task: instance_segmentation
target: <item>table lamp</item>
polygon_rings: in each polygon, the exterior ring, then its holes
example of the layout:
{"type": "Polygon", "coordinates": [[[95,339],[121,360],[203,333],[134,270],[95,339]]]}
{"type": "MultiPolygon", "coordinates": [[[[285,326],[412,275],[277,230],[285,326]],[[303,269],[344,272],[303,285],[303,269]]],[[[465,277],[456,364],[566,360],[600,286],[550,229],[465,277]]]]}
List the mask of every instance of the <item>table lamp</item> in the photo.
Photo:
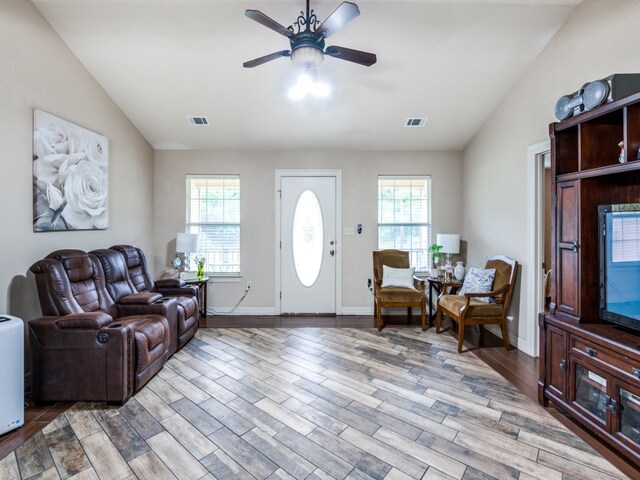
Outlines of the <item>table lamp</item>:
{"type": "Polygon", "coordinates": [[[437,234],[437,245],[442,246],[441,252],[446,254],[445,271],[445,277],[447,276],[447,272],[451,274],[452,268],[451,259],[451,255],[460,253],[460,234],[448,234],[437,234]]]}
{"type": "Polygon", "coordinates": [[[198,242],[199,236],[198,234],[182,233],[177,233],[176,238],[176,251],[180,252],[185,254],[187,270],[189,268],[191,260],[191,254],[198,252],[198,242]]]}

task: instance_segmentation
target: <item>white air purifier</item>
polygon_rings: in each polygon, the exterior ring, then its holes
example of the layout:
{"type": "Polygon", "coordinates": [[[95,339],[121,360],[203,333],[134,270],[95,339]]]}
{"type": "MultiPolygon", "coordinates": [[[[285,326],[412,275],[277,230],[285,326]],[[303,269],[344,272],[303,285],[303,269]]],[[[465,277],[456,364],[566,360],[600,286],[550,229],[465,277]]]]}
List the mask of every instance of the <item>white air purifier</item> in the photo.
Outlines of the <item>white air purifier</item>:
{"type": "Polygon", "coordinates": [[[7,315],[0,315],[0,435],[24,425],[24,332],[23,321],[19,318],[7,315]]]}

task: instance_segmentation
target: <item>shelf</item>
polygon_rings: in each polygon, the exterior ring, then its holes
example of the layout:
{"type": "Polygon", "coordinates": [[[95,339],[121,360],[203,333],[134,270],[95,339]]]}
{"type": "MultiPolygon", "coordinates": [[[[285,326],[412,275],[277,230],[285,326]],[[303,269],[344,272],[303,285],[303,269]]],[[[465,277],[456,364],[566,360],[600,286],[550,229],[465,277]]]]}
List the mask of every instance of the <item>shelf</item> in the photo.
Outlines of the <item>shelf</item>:
{"type": "Polygon", "coordinates": [[[636,160],[621,164],[619,163],[575,172],[559,174],[556,177],[556,182],[579,180],[580,179],[598,177],[633,171],[640,170],[640,161],[636,160]]]}
{"type": "Polygon", "coordinates": [[[579,149],[580,171],[584,171],[603,167],[619,165],[620,149],[619,143],[624,142],[624,110],[620,109],[582,123],[579,127],[579,149]]]}

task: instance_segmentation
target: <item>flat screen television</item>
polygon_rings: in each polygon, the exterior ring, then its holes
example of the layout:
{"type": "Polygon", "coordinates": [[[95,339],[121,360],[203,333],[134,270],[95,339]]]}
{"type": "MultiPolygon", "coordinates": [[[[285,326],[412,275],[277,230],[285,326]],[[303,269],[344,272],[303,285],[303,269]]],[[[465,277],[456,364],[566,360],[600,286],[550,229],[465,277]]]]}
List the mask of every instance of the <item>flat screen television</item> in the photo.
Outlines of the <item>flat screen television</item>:
{"type": "Polygon", "coordinates": [[[599,242],[600,278],[599,312],[601,319],[618,324],[624,327],[640,331],[640,203],[626,204],[602,205],[598,207],[599,219],[599,242]]]}

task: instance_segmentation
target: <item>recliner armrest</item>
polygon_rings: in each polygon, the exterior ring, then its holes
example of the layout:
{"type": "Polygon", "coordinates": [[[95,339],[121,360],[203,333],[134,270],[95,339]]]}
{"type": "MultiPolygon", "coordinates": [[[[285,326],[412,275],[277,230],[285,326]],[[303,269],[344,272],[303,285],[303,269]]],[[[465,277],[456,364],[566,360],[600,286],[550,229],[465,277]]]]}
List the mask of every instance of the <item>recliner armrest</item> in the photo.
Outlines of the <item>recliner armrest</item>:
{"type": "Polygon", "coordinates": [[[166,288],[161,288],[157,287],[156,291],[164,296],[193,296],[198,297],[198,287],[194,285],[185,285],[184,287],[166,288]]]}
{"type": "MultiPolygon", "coordinates": [[[[113,322],[113,318],[109,315],[100,311],[94,312],[87,312],[70,314],[62,317],[57,317],[54,324],[61,330],[77,329],[92,330],[99,330],[113,322]]],[[[48,319],[52,317],[44,317],[48,319]]]]}
{"type": "Polygon", "coordinates": [[[140,292],[121,297],[118,302],[118,304],[125,305],[147,305],[152,304],[161,300],[163,296],[162,294],[153,292],[140,292]]]}
{"type": "Polygon", "coordinates": [[[186,284],[184,280],[176,278],[168,278],[166,279],[160,279],[155,282],[156,288],[180,288],[185,286],[186,284]]]}

